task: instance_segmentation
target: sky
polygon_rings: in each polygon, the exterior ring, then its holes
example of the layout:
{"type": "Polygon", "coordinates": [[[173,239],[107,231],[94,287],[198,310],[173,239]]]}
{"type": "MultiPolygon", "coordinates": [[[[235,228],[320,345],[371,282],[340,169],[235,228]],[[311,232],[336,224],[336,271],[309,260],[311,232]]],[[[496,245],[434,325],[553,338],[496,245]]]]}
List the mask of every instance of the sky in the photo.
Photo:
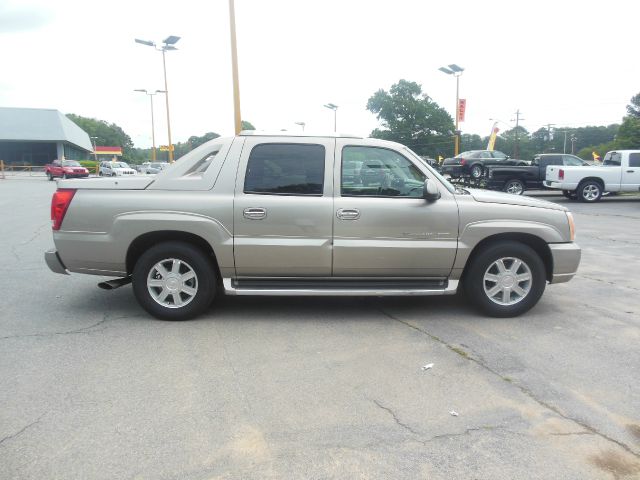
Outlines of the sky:
{"type": "MultiPolygon", "coordinates": [[[[593,1],[513,0],[509,1],[349,0],[235,0],[242,118],[262,130],[301,130],[296,122],[306,122],[306,132],[333,132],[333,113],[322,105],[336,103],[338,131],[366,136],[380,123],[366,108],[367,99],[379,89],[387,90],[401,78],[419,83],[427,95],[454,116],[456,79],[437,70],[453,62],[466,70],[460,78],[460,97],[468,101],[462,132],[488,136],[495,118],[502,130],[512,127],[516,109],[521,111],[521,124],[531,132],[547,124],[573,127],[620,123],[631,97],[640,92],[637,20],[640,16],[640,2],[627,0],[593,1]]],[[[228,0],[132,1],[0,0],[0,107],[50,108],[116,123],[124,129],[138,148],[151,146],[151,121],[149,97],[133,89],[164,89],[161,52],[133,41],[138,38],[160,42],[171,34],[181,37],[176,50],[166,54],[172,137],[174,143],[209,131],[232,136],[234,126],[228,0]]],[[[155,97],[156,144],[167,144],[165,97],[161,93],[155,97]]]]}

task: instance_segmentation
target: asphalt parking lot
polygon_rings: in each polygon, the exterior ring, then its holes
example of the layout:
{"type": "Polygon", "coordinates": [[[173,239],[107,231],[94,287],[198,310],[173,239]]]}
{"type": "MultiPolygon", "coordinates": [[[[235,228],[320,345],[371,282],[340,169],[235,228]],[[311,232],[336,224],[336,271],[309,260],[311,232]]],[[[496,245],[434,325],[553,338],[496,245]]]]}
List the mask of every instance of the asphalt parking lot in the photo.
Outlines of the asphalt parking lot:
{"type": "Polygon", "coordinates": [[[224,298],[205,316],[189,323],[154,321],[135,302],[130,286],[108,292],[96,288],[99,277],[51,274],[43,260],[43,251],[53,246],[48,209],[55,184],[37,177],[0,181],[0,290],[4,292],[0,314],[0,478],[5,479],[322,479],[326,478],[363,479],[640,479],[640,197],[616,196],[591,206],[544,193],[544,198],[567,205],[574,212],[583,258],[579,274],[571,283],[549,286],[540,303],[529,314],[513,319],[482,318],[460,298],[224,298]]]}

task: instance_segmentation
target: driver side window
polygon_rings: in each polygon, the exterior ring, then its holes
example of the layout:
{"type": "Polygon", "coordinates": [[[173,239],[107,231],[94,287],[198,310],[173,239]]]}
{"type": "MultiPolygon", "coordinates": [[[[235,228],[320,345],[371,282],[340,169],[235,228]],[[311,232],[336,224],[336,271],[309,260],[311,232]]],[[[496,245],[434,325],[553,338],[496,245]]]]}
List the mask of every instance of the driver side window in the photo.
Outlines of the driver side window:
{"type": "Polygon", "coordinates": [[[423,186],[426,176],[411,162],[407,158],[392,150],[377,147],[347,146],[342,149],[341,179],[341,196],[409,197],[421,198],[423,194],[423,186]]]}

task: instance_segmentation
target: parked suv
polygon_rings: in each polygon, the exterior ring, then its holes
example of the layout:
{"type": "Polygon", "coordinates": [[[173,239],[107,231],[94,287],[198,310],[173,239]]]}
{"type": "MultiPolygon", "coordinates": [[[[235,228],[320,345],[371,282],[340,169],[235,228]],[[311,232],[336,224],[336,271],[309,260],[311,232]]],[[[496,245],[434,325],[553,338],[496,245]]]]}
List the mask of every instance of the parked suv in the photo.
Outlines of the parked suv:
{"type": "Polygon", "coordinates": [[[99,169],[99,176],[118,176],[135,175],[136,171],[132,168],[125,162],[111,161],[101,162],[99,169]]]}
{"type": "Polygon", "coordinates": [[[464,152],[452,158],[445,159],[441,168],[441,173],[450,175],[453,178],[469,176],[475,179],[481,178],[486,171],[488,166],[527,165],[527,161],[512,158],[499,151],[478,150],[464,152]]]}
{"type": "Polygon", "coordinates": [[[245,132],[237,137],[218,138],[196,148],[159,175],[112,179],[63,180],[53,197],[51,211],[55,249],[44,254],[49,267],[56,273],[72,272],[121,277],[101,284],[105,288],[114,288],[132,282],[134,294],[141,306],[154,316],[165,319],[187,319],[204,312],[221,292],[231,295],[317,295],[322,296],[451,295],[463,284],[468,296],[486,314],[505,317],[521,314],[536,304],[548,283],[567,282],[577,273],[581,250],[574,242],[573,218],[565,207],[546,201],[483,190],[457,189],[408,148],[393,142],[361,137],[292,135],[245,132]]]}

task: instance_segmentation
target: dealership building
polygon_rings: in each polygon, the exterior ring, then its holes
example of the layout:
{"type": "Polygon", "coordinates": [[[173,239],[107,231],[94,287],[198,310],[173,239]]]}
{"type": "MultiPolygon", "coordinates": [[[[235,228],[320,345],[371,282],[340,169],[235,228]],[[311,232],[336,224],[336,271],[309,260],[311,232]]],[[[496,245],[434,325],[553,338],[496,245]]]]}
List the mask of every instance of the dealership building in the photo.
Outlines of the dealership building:
{"type": "Polygon", "coordinates": [[[89,135],[77,125],[56,109],[12,108],[0,107],[0,158],[5,164],[22,165],[43,165],[60,158],[79,160],[90,159],[93,149],[89,135]]]}

